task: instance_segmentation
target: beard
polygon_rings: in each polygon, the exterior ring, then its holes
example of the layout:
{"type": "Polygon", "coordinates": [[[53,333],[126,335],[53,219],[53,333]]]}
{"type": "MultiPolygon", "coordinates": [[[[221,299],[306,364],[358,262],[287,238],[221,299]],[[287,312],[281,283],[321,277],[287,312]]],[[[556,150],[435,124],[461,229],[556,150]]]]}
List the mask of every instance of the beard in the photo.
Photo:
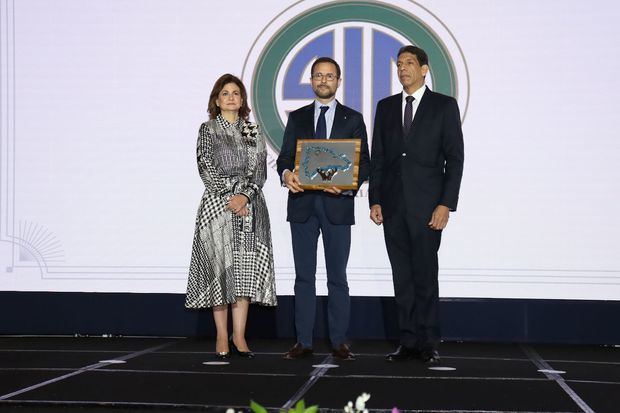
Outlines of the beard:
{"type": "Polygon", "coordinates": [[[329,86],[326,86],[322,87],[317,87],[313,89],[314,92],[316,96],[322,99],[330,99],[334,97],[337,90],[333,89],[332,90],[329,86]]]}

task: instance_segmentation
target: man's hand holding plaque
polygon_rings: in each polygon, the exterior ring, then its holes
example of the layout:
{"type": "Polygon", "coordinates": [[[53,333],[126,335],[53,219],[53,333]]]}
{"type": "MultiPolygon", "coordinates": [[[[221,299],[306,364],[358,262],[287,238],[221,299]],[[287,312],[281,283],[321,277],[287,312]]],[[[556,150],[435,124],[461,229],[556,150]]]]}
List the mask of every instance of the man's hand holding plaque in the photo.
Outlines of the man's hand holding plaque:
{"type": "Polygon", "coordinates": [[[301,188],[300,183],[299,176],[293,171],[286,170],[283,175],[283,180],[286,187],[293,193],[304,192],[304,188],[301,188]]]}
{"type": "Polygon", "coordinates": [[[342,190],[337,187],[333,186],[334,187],[329,187],[324,189],[323,191],[326,192],[336,195],[338,195],[342,193],[342,190]]]}

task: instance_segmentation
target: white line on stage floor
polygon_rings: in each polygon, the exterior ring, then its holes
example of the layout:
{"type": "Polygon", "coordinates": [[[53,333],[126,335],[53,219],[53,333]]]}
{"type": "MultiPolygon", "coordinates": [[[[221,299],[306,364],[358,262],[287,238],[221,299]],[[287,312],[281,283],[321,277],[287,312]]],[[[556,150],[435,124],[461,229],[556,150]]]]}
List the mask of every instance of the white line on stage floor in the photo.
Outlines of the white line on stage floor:
{"type": "MultiPolygon", "coordinates": [[[[347,379],[351,378],[413,380],[461,380],[502,381],[553,381],[553,379],[537,377],[499,377],[455,376],[409,376],[387,375],[364,375],[362,374],[336,375],[325,374],[321,377],[330,378],[342,378],[347,379]]],[[[95,372],[116,373],[164,374],[226,375],[255,376],[278,377],[297,377],[301,374],[289,373],[255,373],[244,371],[231,372],[221,371],[199,371],[177,370],[155,370],[133,369],[114,369],[98,368],[95,372]]],[[[70,368],[32,368],[0,368],[0,371],[73,371],[76,369],[70,368]]],[[[564,379],[568,383],[598,384],[607,385],[620,385],[620,382],[591,380],[564,379]]]]}
{"type": "MultiPolygon", "coordinates": [[[[5,400],[10,398],[47,385],[64,380],[64,379],[81,374],[87,371],[91,371],[99,368],[100,367],[109,365],[109,363],[104,362],[101,362],[93,364],[81,368],[65,375],[39,383],[13,392],[0,396],[0,401],[5,400]]],[[[176,343],[176,341],[172,341],[167,343],[166,343],[129,354],[125,356],[118,357],[117,360],[127,360],[149,353],[156,351],[176,343]]]]}
{"type": "MultiPolygon", "coordinates": [[[[0,349],[0,353],[5,352],[31,352],[35,353],[39,352],[43,353],[47,352],[52,353],[125,353],[132,350],[89,350],[55,349],[0,349]]],[[[530,358],[500,357],[468,356],[456,356],[442,355],[442,359],[469,360],[498,361],[508,361],[531,362],[530,358]]],[[[611,361],[575,360],[555,359],[548,359],[547,362],[560,363],[577,363],[601,365],[620,365],[620,362],[611,361]]],[[[157,354],[203,354],[205,355],[214,354],[213,351],[164,351],[153,352],[157,354]]],[[[384,353],[361,353],[355,352],[356,356],[361,357],[385,357],[384,353]]],[[[266,352],[254,351],[254,355],[281,356],[284,352],[266,352]]],[[[330,353],[315,352],[314,355],[321,356],[328,356],[330,353]]]]}
{"type": "MultiPolygon", "coordinates": [[[[543,374],[550,379],[555,381],[580,408],[585,413],[595,413],[595,411],[569,386],[560,374],[551,372],[544,372],[543,374]]],[[[528,346],[522,345],[521,347],[525,353],[539,369],[548,370],[553,370],[553,368],[544,360],[541,357],[534,349],[528,346]]]]}
{"type": "Polygon", "coordinates": [[[328,365],[333,363],[333,358],[330,354],[320,363],[324,366],[315,368],[310,374],[310,379],[303,384],[297,391],[281,408],[285,411],[287,411],[293,407],[298,400],[302,399],[307,392],[318,380],[322,376],[326,373],[329,369],[328,365]]]}
{"type": "MultiPolygon", "coordinates": [[[[244,405],[228,405],[226,406],[220,405],[188,404],[176,403],[159,403],[137,402],[114,402],[92,401],[88,402],[70,401],[61,401],[53,400],[49,401],[41,400],[23,400],[15,401],[10,400],[6,401],[0,401],[0,405],[5,404],[47,406],[45,405],[56,406],[68,405],[77,406],[90,406],[101,407],[112,406],[115,408],[144,407],[155,408],[159,407],[168,408],[192,408],[215,409],[223,410],[228,408],[239,409],[244,409],[248,407],[244,405]]],[[[438,409],[432,410],[425,409],[423,410],[399,409],[399,413],[581,413],[577,411],[533,411],[495,410],[466,410],[462,409],[454,410],[442,410],[438,409]]],[[[321,413],[342,413],[342,409],[320,408],[321,413]]],[[[386,413],[391,413],[393,409],[377,409],[373,408],[371,412],[386,413]]],[[[275,410],[279,409],[278,407],[268,406],[264,406],[266,409],[275,410]]]]}

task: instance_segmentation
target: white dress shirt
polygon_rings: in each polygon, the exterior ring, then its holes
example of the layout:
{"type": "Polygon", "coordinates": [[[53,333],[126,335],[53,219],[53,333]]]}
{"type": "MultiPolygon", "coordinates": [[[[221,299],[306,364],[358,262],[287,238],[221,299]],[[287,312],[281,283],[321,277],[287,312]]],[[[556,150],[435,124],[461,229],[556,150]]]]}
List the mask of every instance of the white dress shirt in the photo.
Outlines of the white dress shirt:
{"type": "Polygon", "coordinates": [[[413,96],[414,100],[412,103],[412,122],[415,117],[416,112],[420,102],[426,89],[426,85],[424,85],[418,89],[411,95],[408,95],[403,89],[402,96],[401,121],[404,126],[404,114],[406,103],[406,96],[413,96]]]}
{"type": "Polygon", "coordinates": [[[326,138],[329,139],[333,125],[334,121],[336,106],[337,100],[333,99],[328,103],[326,104],[318,102],[316,99],[314,102],[314,130],[316,131],[317,122],[321,111],[320,108],[322,106],[328,106],[329,109],[325,112],[326,130],[326,138]]]}

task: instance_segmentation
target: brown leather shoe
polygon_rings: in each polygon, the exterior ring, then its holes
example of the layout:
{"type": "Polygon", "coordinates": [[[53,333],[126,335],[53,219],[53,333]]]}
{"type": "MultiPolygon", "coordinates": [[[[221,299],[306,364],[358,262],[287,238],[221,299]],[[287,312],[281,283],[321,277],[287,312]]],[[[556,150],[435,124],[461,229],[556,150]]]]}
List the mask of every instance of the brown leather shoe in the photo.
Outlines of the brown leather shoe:
{"type": "Polygon", "coordinates": [[[332,356],[342,360],[352,361],[356,360],[356,357],[351,351],[347,344],[341,343],[337,348],[333,349],[332,354],[332,356]]]}
{"type": "Polygon", "coordinates": [[[293,347],[283,354],[283,359],[296,359],[308,357],[312,356],[313,352],[313,348],[307,348],[303,347],[301,343],[296,343],[293,347]]]}

